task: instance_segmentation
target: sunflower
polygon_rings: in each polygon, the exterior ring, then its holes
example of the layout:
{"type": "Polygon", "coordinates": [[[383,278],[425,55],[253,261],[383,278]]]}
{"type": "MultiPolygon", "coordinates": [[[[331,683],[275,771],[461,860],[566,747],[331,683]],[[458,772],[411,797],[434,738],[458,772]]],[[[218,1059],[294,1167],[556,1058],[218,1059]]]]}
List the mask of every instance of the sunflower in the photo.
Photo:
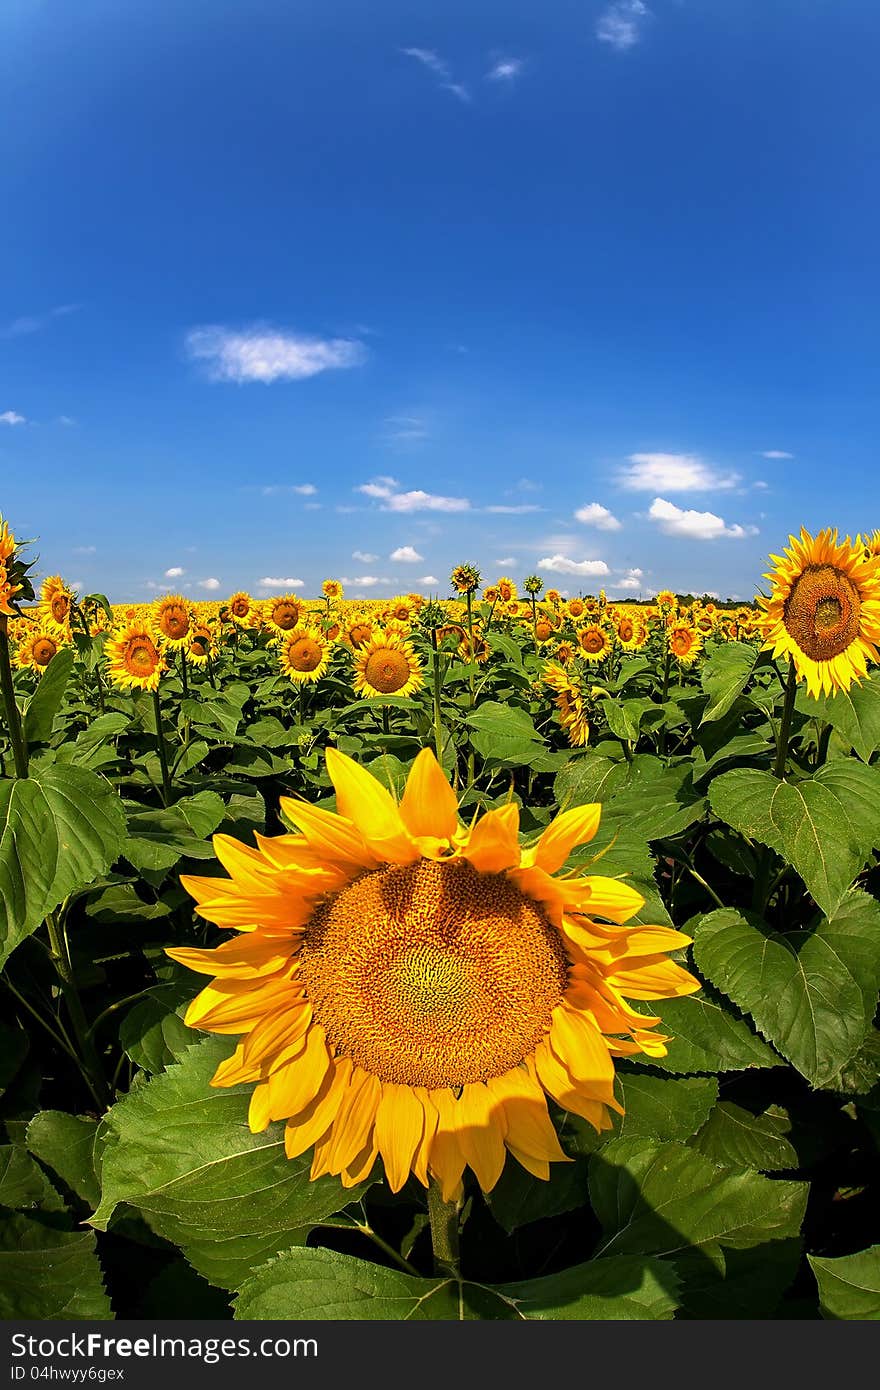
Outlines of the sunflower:
{"type": "Polygon", "coordinates": [[[295,683],[300,684],[317,682],[325,673],[330,660],[331,646],[326,637],[317,627],[299,626],[281,637],[278,642],[280,669],[295,683]]]}
{"type": "Polygon", "coordinates": [[[112,630],[105,647],[109,673],[112,682],[119,687],[152,690],[158,689],[160,678],[167,666],[161,652],[158,634],[143,621],[135,620],[112,630]]]}
{"type": "Polygon", "coordinates": [[[592,664],[598,664],[610,654],[613,648],[613,639],[608,629],[604,626],[597,623],[591,623],[577,629],[577,640],[581,653],[585,660],[592,664]]]}
{"type": "Polygon", "coordinates": [[[479,569],[473,565],[466,563],[457,566],[453,569],[450,577],[452,586],[457,593],[464,595],[475,593],[479,586],[481,577],[479,569]]]}
{"type": "Polygon", "coordinates": [[[880,558],[880,530],[875,529],[863,542],[865,550],[866,558],[880,558]]]}
{"type": "Polygon", "coordinates": [[[629,652],[641,650],[646,644],[648,640],[648,628],[641,614],[631,614],[623,613],[619,619],[616,628],[617,638],[622,648],[629,652]]]}
{"type": "Polygon", "coordinates": [[[244,628],[254,626],[255,620],[258,616],[258,611],[251,596],[244,591],[238,591],[231,596],[226,605],[228,619],[238,627],[244,628]]]}
{"type": "Polygon", "coordinates": [[[517,599],[517,590],[516,585],[513,580],[506,576],[502,576],[496,583],[495,587],[497,590],[498,596],[502,602],[508,603],[517,599]]]}
{"type": "Polygon", "coordinates": [[[578,596],[569,600],[566,605],[566,610],[569,617],[577,619],[583,616],[586,606],[583,599],[578,596]]]}
{"type": "Polygon", "coordinates": [[[704,636],[710,635],[715,630],[716,624],[716,618],[714,613],[703,609],[697,613],[694,620],[694,624],[697,630],[704,636]]]}
{"type": "Polygon", "coordinates": [[[66,635],[70,632],[70,613],[73,591],[60,576],[50,576],[43,581],[40,594],[40,604],[42,621],[55,633],[66,635]]]}
{"type": "Polygon", "coordinates": [[[675,608],[677,600],[675,595],[672,591],[664,590],[658,593],[655,598],[655,603],[658,609],[662,612],[668,612],[675,608]]]}
{"type": "Polygon", "coordinates": [[[702,637],[695,627],[685,622],[675,622],[668,631],[667,636],[668,648],[671,653],[681,665],[689,666],[694,663],[703,645],[702,637]]]}
{"type": "Polygon", "coordinates": [[[273,633],[283,633],[291,630],[299,625],[302,612],[302,602],[294,595],[289,594],[269,600],[264,604],[264,620],[273,633]]]}
{"type": "Polygon", "coordinates": [[[880,558],[866,558],[861,542],[838,541],[837,532],[827,528],[814,538],[803,528],[799,539],[792,536],[783,557],[771,556],[776,566],[766,577],[772,585],[770,598],[758,598],[763,611],[764,649],[771,649],[775,658],[785,654],[793,661],[797,678],[805,681],[810,695],[849,689],[853,681],[860,681],[866,673],[868,660],[877,662],[880,637],[880,558]]]}
{"type": "Polygon", "coordinates": [[[409,599],[404,596],[396,596],[384,610],[385,621],[394,620],[399,624],[410,627],[413,616],[413,607],[409,599]]]}
{"type": "Polygon", "coordinates": [[[555,660],[565,665],[571,662],[575,657],[577,650],[576,646],[571,642],[567,640],[560,641],[555,649],[555,660]]]}
{"type": "Polygon", "coordinates": [[[390,694],[408,697],[423,685],[421,666],[412,644],[403,637],[386,631],[377,633],[356,653],[354,689],[357,694],[366,698],[390,694]]]}
{"type": "Polygon", "coordinates": [[[578,747],[586,746],[589,741],[590,729],[586,711],[586,702],[579,684],[568,672],[555,662],[548,662],[543,669],[541,680],[552,690],[560,723],[567,735],[571,746],[578,747]]]}
{"type": "Polygon", "coordinates": [[[666,955],[690,940],[669,927],[624,926],[644,904],[639,894],[617,878],[555,876],[573,849],[595,835],[601,807],[581,805],[558,816],[528,850],[520,849],[516,804],[490,811],[466,829],[458,820],[456,798],[432,752],[424,749],[415,761],[400,805],[370,773],[331,747],[325,755],[339,813],[282,798],[283,815],[302,833],[259,839],[255,850],[224,835],[214,836],[214,848],[231,878],[182,877],[204,919],[244,932],[214,949],[172,948],[167,953],[181,965],[216,978],[191,1002],[185,1022],[208,1031],[245,1035],[214,1075],[213,1086],[254,1083],[248,1116],[252,1133],[285,1120],[285,1150],[292,1159],[313,1148],[311,1176],[338,1175],[347,1187],[366,1179],[380,1154],[391,1190],[399,1191],[412,1173],[422,1184],[435,1177],[446,1201],[459,1196],[466,1166],[486,1192],[498,1182],[508,1150],[531,1174],[547,1180],[550,1162],[566,1160],[549,1117],[547,1096],[600,1131],[611,1127],[609,1109],[621,1110],[614,1096],[614,1055],[663,1056],[665,1040],[652,1031],[659,1019],[642,1015],[627,1002],[689,994],[699,983],[666,955]]]}
{"type": "Polygon", "coordinates": [[[63,638],[47,629],[37,628],[29,633],[20,640],[16,657],[17,664],[23,668],[31,668],[41,676],[62,645],[63,638]]]}
{"type": "Polygon", "coordinates": [[[546,614],[542,614],[537,617],[535,624],[535,637],[540,642],[544,642],[550,639],[553,635],[555,630],[554,625],[550,618],[546,614]]]}
{"type": "Polygon", "coordinates": [[[323,580],[322,587],[322,592],[325,598],[329,600],[338,600],[342,598],[344,590],[342,584],[337,580],[330,578],[323,580]]]}
{"type": "Polygon", "coordinates": [[[492,605],[496,604],[499,599],[499,592],[497,586],[487,586],[483,592],[483,597],[484,601],[492,605]]]}
{"type": "Polygon", "coordinates": [[[191,627],[194,620],[194,610],[181,595],[167,595],[155,601],[153,608],[153,620],[166,648],[176,650],[186,647],[189,643],[191,627]]]}
{"type": "Polygon", "coordinates": [[[191,628],[189,636],[189,644],[185,650],[189,661],[198,666],[205,666],[211,658],[216,657],[218,650],[216,631],[213,625],[209,622],[196,621],[191,628]]]}
{"type": "Polygon", "coordinates": [[[370,640],[373,634],[373,623],[367,615],[362,613],[354,613],[342,625],[340,635],[342,642],[352,650],[357,650],[370,640]]]}
{"type": "Polygon", "coordinates": [[[559,590],[554,587],[546,589],[545,600],[556,607],[561,601],[561,595],[559,590]]]}

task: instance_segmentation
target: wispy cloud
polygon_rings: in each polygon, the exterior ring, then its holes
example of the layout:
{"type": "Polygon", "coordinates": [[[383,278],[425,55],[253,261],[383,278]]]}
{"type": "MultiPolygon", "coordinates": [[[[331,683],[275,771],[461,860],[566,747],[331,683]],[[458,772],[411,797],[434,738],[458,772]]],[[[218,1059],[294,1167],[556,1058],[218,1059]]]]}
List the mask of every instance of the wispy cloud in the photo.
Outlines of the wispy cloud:
{"type": "Polygon", "coordinates": [[[221,581],[216,577],[209,577],[197,582],[198,587],[206,591],[213,592],[218,590],[221,586],[221,581]]]}
{"type": "Polygon", "coordinates": [[[596,36],[599,41],[606,43],[617,51],[625,51],[636,45],[641,38],[644,24],[648,18],[649,12],[642,0],[614,0],[599,17],[596,26],[596,36]]]}
{"type": "Polygon", "coordinates": [[[448,91],[463,103],[469,103],[472,99],[469,89],[463,84],[454,80],[448,64],[435,50],[412,46],[400,48],[401,53],[419,63],[437,78],[440,88],[448,91]]]}
{"type": "Polygon", "coordinates": [[[419,417],[404,415],[387,416],[384,422],[384,439],[388,442],[398,445],[409,446],[420,443],[429,437],[429,432],[425,421],[419,417]]]}
{"type": "Polygon", "coordinates": [[[69,315],[79,310],[82,306],[77,303],[58,305],[43,314],[21,316],[0,327],[0,338],[12,338],[29,335],[40,331],[55,319],[69,315]]]}
{"type": "Polygon", "coordinates": [[[612,587],[619,590],[630,591],[640,590],[642,586],[643,572],[641,568],[634,567],[626,571],[621,578],[615,579],[612,587]]]}
{"type": "Polygon", "coordinates": [[[576,510],[574,514],[576,520],[588,526],[607,531],[616,531],[621,529],[621,523],[611,512],[608,508],[596,502],[592,502],[576,510]]]}
{"type": "Polygon", "coordinates": [[[539,560],[537,566],[539,570],[583,576],[607,576],[610,572],[607,564],[601,560],[589,560],[577,561],[561,554],[556,554],[539,560]]]}
{"type": "Polygon", "coordinates": [[[495,560],[496,565],[500,568],[504,568],[516,565],[517,562],[515,557],[509,556],[495,560]]]}
{"type": "Polygon", "coordinates": [[[360,341],[351,339],[313,337],[260,325],[241,330],[215,325],[192,328],[186,337],[186,351],[191,360],[204,364],[209,380],[241,383],[303,380],[328,370],[358,366],[366,359],[366,349],[360,341]]]}
{"type": "Polygon", "coordinates": [[[769,460],[789,460],[795,458],[794,454],[783,450],[771,449],[762,452],[762,457],[769,460]]]}
{"type": "Polygon", "coordinates": [[[20,425],[26,423],[26,417],[12,410],[8,410],[0,414],[0,422],[10,426],[20,425]]]}
{"type": "Polygon", "coordinates": [[[520,515],[533,513],[542,511],[542,508],[534,504],[498,504],[486,506],[484,509],[487,513],[506,515],[520,515]]]}
{"type": "Polygon", "coordinates": [[[395,512],[435,511],[446,512],[459,512],[469,510],[471,505],[468,498],[449,497],[434,494],[418,489],[403,492],[397,491],[400,485],[395,479],[385,476],[379,476],[360,486],[356,490],[367,496],[382,502],[382,509],[395,512]]]}
{"type": "Polygon", "coordinates": [[[425,575],[420,578],[420,583],[430,586],[437,586],[440,582],[437,576],[429,575],[425,575]]]}
{"type": "Polygon", "coordinates": [[[175,579],[183,577],[186,573],[185,568],[178,566],[174,566],[167,569],[164,573],[164,577],[167,579],[175,579]]]}
{"type": "Polygon", "coordinates": [[[265,577],[258,580],[257,584],[259,588],[270,590],[286,590],[304,588],[304,581],[298,578],[284,577],[265,577]]]}
{"type": "Polygon", "coordinates": [[[661,491],[701,491],[724,490],[735,487],[741,481],[737,473],[721,474],[695,455],[658,452],[654,453],[635,453],[628,456],[629,466],[618,471],[617,480],[620,486],[628,490],[661,491]]]}
{"type": "Polygon", "coordinates": [[[388,577],[383,577],[372,575],[363,575],[352,577],[343,577],[341,581],[345,587],[364,588],[371,588],[381,585],[390,585],[391,581],[388,577]]]}
{"type": "Polygon", "coordinates": [[[715,513],[681,509],[667,500],[659,497],[652,502],[648,515],[665,534],[694,540],[712,540],[722,538],[741,539],[758,534],[756,526],[729,525],[715,513]]]}
{"type": "Polygon", "coordinates": [[[376,554],[359,550],[352,551],[352,558],[362,563],[369,564],[375,562],[380,557],[376,554]]]}
{"type": "Polygon", "coordinates": [[[423,561],[424,557],[411,545],[404,545],[397,548],[391,553],[389,557],[392,561],[402,563],[416,563],[423,561]]]}
{"type": "Polygon", "coordinates": [[[514,82],[521,74],[524,64],[521,59],[502,57],[495,60],[486,74],[486,80],[502,84],[508,84],[514,82]]]}
{"type": "Polygon", "coordinates": [[[88,555],[95,554],[98,548],[94,545],[81,545],[73,548],[73,552],[72,553],[80,555],[88,555]]]}
{"type": "Polygon", "coordinates": [[[260,489],[261,494],[265,496],[272,496],[284,494],[290,494],[308,497],[313,496],[319,491],[312,483],[300,484],[302,485],[276,484],[263,485],[260,489]]]}

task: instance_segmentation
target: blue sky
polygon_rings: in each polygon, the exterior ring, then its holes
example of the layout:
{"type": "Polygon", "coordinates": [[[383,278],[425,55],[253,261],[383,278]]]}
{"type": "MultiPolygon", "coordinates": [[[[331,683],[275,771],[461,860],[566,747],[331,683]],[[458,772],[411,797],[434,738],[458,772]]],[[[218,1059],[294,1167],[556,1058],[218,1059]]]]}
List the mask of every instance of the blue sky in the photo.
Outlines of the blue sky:
{"type": "Polygon", "coordinates": [[[638,596],[664,586],[750,597],[771,553],[801,524],[853,532],[880,524],[876,459],[880,5],[864,0],[560,0],[518,7],[495,0],[354,1],[347,0],[5,0],[0,15],[0,253],[0,507],[20,535],[37,536],[41,568],[126,600],[182,588],[196,597],[301,585],[308,594],[330,573],[367,598],[445,585],[453,563],[474,560],[489,577],[538,571],[559,588],[638,596]]]}

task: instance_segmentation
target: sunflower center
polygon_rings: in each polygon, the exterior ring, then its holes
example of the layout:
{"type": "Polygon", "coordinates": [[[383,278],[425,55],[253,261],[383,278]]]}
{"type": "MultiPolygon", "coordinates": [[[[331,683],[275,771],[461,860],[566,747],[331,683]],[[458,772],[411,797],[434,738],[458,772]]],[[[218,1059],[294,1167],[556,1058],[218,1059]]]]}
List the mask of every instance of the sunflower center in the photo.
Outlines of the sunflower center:
{"type": "Polygon", "coordinates": [[[364,624],[356,624],[349,630],[349,637],[353,646],[359,647],[365,644],[369,639],[371,635],[371,628],[364,624]]]}
{"type": "Polygon", "coordinates": [[[619,625],[618,632],[621,641],[628,641],[632,639],[634,630],[632,621],[628,619],[622,619],[619,625]]]}
{"type": "Polygon", "coordinates": [[[567,964],[560,938],[540,907],[503,875],[480,874],[464,859],[441,862],[424,860],[407,867],[390,866],[365,874],[318,907],[306,931],[300,954],[300,976],[317,1021],[336,1051],[384,1082],[434,1088],[455,1087],[501,1075],[529,1056],[550,1026],[552,1012],[567,986],[567,964]]]}
{"type": "Polygon", "coordinates": [[[241,617],[245,616],[248,612],[249,608],[249,603],[245,600],[237,600],[231,604],[231,610],[236,616],[241,617]]]}
{"type": "Polygon", "coordinates": [[[583,650],[591,654],[599,654],[604,649],[605,643],[604,635],[600,632],[595,630],[589,630],[582,634],[580,640],[583,650]]]}
{"type": "Polygon", "coordinates": [[[295,627],[299,619],[299,607],[288,602],[278,604],[273,611],[273,620],[276,626],[282,630],[289,630],[295,627]]]}
{"type": "Polygon", "coordinates": [[[150,674],[155,670],[158,660],[158,654],[155,648],[148,639],[140,638],[135,638],[130,641],[124,659],[127,670],[132,674],[140,676],[150,674]]]}
{"type": "Polygon", "coordinates": [[[54,621],[61,623],[67,618],[69,610],[69,600],[66,595],[62,594],[53,597],[51,601],[51,610],[54,621]]]}
{"type": "Polygon", "coordinates": [[[384,693],[394,693],[405,685],[411,674],[410,666],[404,654],[391,648],[385,648],[370,655],[365,664],[364,675],[366,680],[372,688],[384,693]]]}
{"type": "Polygon", "coordinates": [[[167,609],[162,615],[161,626],[166,635],[176,640],[186,635],[189,629],[189,618],[185,610],[176,607],[167,609]]]}
{"type": "Polygon", "coordinates": [[[858,590],[846,574],[831,564],[808,566],[795,582],[784,605],[783,619],[786,629],[803,652],[812,659],[818,661],[832,659],[844,651],[859,636],[861,602],[858,590]]]}
{"type": "Polygon", "coordinates": [[[303,672],[311,672],[319,666],[323,657],[323,651],[321,647],[313,638],[304,637],[292,642],[288,650],[288,660],[291,667],[295,670],[303,672]]]}
{"type": "Polygon", "coordinates": [[[33,656],[35,663],[39,666],[46,666],[56,654],[57,648],[54,642],[47,638],[37,639],[33,647],[33,656]]]}

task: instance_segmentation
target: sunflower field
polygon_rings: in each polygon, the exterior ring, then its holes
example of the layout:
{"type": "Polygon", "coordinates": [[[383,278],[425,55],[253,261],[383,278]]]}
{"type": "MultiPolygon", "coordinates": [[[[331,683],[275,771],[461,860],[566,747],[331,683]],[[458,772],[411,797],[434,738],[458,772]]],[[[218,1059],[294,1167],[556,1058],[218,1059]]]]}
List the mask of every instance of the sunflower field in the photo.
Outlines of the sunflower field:
{"type": "Polygon", "coordinates": [[[880,1039],[875,1023],[880,977],[880,582],[880,538],[801,533],[772,564],[753,606],[663,594],[639,605],[546,589],[539,575],[485,583],[474,564],[457,566],[446,594],[353,604],[331,578],[320,596],[194,602],[180,594],[129,607],[36,575],[29,546],[0,521],[0,1317],[7,1319],[863,1319],[880,1317],[880,1039]]]}

